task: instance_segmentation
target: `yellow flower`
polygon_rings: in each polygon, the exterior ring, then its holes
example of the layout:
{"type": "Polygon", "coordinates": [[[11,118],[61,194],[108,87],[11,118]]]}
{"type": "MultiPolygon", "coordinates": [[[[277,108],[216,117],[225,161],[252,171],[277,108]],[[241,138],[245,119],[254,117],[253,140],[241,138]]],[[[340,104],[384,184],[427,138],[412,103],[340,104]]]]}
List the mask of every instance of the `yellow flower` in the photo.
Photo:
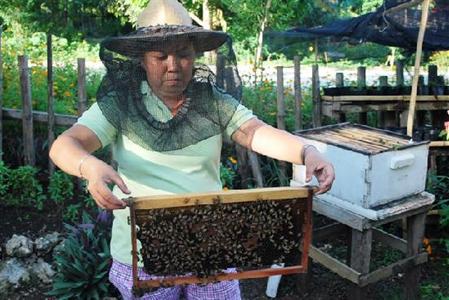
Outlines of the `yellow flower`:
{"type": "Polygon", "coordinates": [[[65,91],[63,95],[66,97],[71,97],[72,95],[69,91],[65,91]]]}
{"type": "Polygon", "coordinates": [[[229,156],[228,158],[231,163],[233,164],[237,164],[237,159],[233,158],[235,157],[229,156]]]}

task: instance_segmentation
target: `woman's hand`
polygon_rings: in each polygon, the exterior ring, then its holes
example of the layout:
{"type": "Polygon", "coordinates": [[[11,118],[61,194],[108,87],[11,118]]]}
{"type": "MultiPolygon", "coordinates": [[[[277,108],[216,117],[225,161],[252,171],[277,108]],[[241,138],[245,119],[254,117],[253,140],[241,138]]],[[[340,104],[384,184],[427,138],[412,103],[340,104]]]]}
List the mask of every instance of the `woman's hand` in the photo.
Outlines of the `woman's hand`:
{"type": "Polygon", "coordinates": [[[99,207],[105,209],[118,209],[125,208],[126,204],[115,196],[113,194],[107,185],[112,183],[117,185],[125,194],[129,194],[130,192],[123,180],[111,166],[93,156],[90,156],[85,159],[80,167],[81,174],[88,182],[88,190],[99,207]]]}
{"type": "Polygon", "coordinates": [[[319,188],[316,194],[321,194],[326,192],[330,189],[335,178],[334,168],[333,168],[332,164],[327,161],[316,148],[312,147],[308,147],[305,151],[304,156],[304,163],[306,167],[306,181],[311,181],[313,174],[317,179],[319,184],[319,188]]]}

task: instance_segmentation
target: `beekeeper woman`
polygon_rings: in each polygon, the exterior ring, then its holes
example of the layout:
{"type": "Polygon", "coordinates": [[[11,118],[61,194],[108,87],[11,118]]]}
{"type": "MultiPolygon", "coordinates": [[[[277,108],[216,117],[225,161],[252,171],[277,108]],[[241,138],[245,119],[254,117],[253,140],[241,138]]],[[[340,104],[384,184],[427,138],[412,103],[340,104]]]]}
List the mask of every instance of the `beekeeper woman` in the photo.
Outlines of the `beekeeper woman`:
{"type": "MultiPolygon", "coordinates": [[[[263,155],[297,164],[306,164],[309,179],[315,174],[319,182],[319,192],[325,192],[330,188],[335,176],[332,165],[323,159],[315,148],[306,146],[295,136],[272,127],[259,120],[235,98],[215,86],[215,75],[204,66],[194,65],[197,53],[216,49],[229,39],[227,33],[208,30],[193,25],[186,9],[175,0],[151,0],[148,6],[138,17],[138,29],[130,34],[104,40],[101,45],[100,56],[107,70],[97,94],[97,102],[79,118],[76,124],[59,136],[51,148],[50,157],[65,172],[86,179],[89,191],[100,208],[114,210],[114,221],[112,230],[111,251],[113,262],[110,272],[110,280],[119,289],[124,299],[132,299],[131,252],[130,230],[127,220],[129,212],[121,198],[132,196],[141,196],[216,191],[221,189],[219,170],[220,154],[223,140],[231,140],[263,155]],[[118,164],[118,171],[89,153],[109,144],[113,146],[114,159],[118,164]],[[108,184],[116,185],[111,193],[108,184]]],[[[237,280],[202,286],[163,288],[145,295],[143,299],[178,299],[182,292],[187,299],[241,299],[237,280]]],[[[140,270],[140,277],[147,280],[149,275],[140,270]]]]}

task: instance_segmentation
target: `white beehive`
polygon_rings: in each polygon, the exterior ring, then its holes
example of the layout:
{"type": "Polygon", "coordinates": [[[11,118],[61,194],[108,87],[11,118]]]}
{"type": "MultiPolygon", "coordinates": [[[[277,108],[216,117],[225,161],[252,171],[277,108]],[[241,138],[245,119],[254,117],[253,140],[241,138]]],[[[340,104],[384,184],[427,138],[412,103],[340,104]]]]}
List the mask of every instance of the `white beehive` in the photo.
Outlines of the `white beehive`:
{"type": "MultiPolygon", "coordinates": [[[[347,123],[327,126],[295,133],[305,139],[307,143],[316,146],[334,166],[336,177],[332,188],[327,194],[337,198],[365,208],[373,208],[407,196],[423,192],[425,188],[427,169],[428,146],[429,142],[410,142],[409,137],[391,132],[377,129],[366,126],[347,123]]],[[[300,169],[294,166],[293,175],[293,180],[302,176],[300,169]]]]}

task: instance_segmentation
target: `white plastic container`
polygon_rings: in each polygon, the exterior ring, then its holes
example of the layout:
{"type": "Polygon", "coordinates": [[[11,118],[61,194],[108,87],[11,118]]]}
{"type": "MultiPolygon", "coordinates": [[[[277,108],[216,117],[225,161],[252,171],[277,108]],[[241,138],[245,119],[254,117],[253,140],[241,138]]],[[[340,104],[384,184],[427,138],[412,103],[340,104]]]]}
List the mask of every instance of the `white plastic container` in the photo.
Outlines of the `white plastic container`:
{"type": "MultiPolygon", "coordinates": [[[[328,126],[297,132],[296,134],[304,138],[306,142],[317,147],[324,156],[334,165],[336,176],[332,189],[327,193],[335,197],[366,208],[373,208],[424,191],[426,182],[429,142],[410,142],[408,137],[391,132],[354,124],[345,123],[336,125],[328,126]]],[[[303,177],[303,170],[293,167],[293,181],[295,182],[303,177]]]]}

